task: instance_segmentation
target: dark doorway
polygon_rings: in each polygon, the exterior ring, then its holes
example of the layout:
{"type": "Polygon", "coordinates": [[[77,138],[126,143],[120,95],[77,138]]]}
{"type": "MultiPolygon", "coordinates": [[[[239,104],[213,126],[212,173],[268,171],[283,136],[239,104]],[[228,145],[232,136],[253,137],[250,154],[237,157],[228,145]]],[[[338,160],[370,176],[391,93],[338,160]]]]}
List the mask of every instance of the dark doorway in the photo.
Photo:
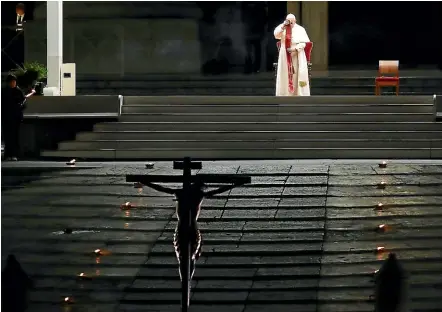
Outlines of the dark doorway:
{"type": "Polygon", "coordinates": [[[438,2],[333,2],[329,2],[329,62],[332,67],[376,68],[379,59],[399,59],[402,68],[435,67],[441,63],[442,53],[439,35],[442,25],[442,4],[438,2]]]}

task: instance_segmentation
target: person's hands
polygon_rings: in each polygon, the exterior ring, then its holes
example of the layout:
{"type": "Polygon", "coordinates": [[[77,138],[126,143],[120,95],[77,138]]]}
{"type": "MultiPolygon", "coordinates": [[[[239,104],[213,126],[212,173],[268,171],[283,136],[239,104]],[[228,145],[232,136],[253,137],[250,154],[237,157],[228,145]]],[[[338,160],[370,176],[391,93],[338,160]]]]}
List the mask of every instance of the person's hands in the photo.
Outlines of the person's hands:
{"type": "Polygon", "coordinates": [[[287,51],[290,53],[295,53],[299,51],[295,48],[287,48],[287,51]]]}
{"type": "Polygon", "coordinates": [[[289,20],[285,20],[283,24],[285,26],[289,25],[290,23],[290,21],[289,20]]]}
{"type": "Polygon", "coordinates": [[[32,89],[30,93],[25,96],[25,98],[28,98],[32,96],[36,93],[35,89],[32,89]]]}
{"type": "Polygon", "coordinates": [[[295,47],[295,48],[298,52],[302,50],[305,46],[305,44],[299,43],[301,44],[297,44],[295,47]]]}

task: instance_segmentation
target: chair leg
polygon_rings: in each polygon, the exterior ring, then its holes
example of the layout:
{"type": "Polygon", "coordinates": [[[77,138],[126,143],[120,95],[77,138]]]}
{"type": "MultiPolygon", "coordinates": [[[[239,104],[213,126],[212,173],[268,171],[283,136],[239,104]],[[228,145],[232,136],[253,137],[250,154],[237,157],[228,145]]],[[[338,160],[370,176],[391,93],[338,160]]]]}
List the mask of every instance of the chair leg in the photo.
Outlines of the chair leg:
{"type": "Polygon", "coordinates": [[[375,88],[375,94],[376,96],[380,95],[380,88],[377,84],[375,88]]]}
{"type": "Polygon", "coordinates": [[[399,85],[397,85],[396,88],[396,96],[399,96],[399,85]]]}

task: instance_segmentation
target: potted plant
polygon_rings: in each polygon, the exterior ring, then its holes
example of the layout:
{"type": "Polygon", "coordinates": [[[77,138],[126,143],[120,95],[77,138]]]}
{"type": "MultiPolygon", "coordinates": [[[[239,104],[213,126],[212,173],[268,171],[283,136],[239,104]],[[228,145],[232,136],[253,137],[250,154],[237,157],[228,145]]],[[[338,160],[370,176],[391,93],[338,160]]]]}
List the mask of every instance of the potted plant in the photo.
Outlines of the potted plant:
{"type": "Polygon", "coordinates": [[[47,68],[43,64],[36,62],[28,62],[23,64],[23,67],[19,67],[11,72],[17,77],[17,83],[20,88],[27,91],[34,88],[37,95],[43,95],[43,89],[46,84],[47,72],[47,68]]]}

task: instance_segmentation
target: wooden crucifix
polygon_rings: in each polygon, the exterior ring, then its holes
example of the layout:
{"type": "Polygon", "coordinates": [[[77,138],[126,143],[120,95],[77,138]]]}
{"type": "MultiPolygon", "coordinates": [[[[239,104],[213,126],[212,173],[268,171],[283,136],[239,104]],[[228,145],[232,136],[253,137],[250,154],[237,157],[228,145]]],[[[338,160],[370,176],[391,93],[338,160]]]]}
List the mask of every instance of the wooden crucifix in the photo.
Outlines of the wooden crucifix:
{"type": "Polygon", "coordinates": [[[183,169],[183,176],[159,175],[126,175],[126,182],[137,182],[152,188],[160,192],[175,195],[177,201],[176,212],[178,220],[173,242],[179,266],[179,273],[181,281],[182,294],[181,295],[181,312],[187,312],[190,304],[190,286],[195,270],[195,264],[202,252],[202,236],[199,230],[197,221],[200,213],[202,202],[204,198],[222,193],[228,191],[237,186],[252,182],[250,176],[238,175],[214,174],[201,174],[192,176],[191,169],[202,169],[202,162],[192,162],[190,158],[186,157],[183,161],[175,161],[173,165],[174,169],[183,169]],[[171,183],[183,182],[183,187],[180,189],[168,188],[154,183],[154,182],[171,183]],[[206,183],[228,184],[213,190],[207,190],[206,183]]]}

